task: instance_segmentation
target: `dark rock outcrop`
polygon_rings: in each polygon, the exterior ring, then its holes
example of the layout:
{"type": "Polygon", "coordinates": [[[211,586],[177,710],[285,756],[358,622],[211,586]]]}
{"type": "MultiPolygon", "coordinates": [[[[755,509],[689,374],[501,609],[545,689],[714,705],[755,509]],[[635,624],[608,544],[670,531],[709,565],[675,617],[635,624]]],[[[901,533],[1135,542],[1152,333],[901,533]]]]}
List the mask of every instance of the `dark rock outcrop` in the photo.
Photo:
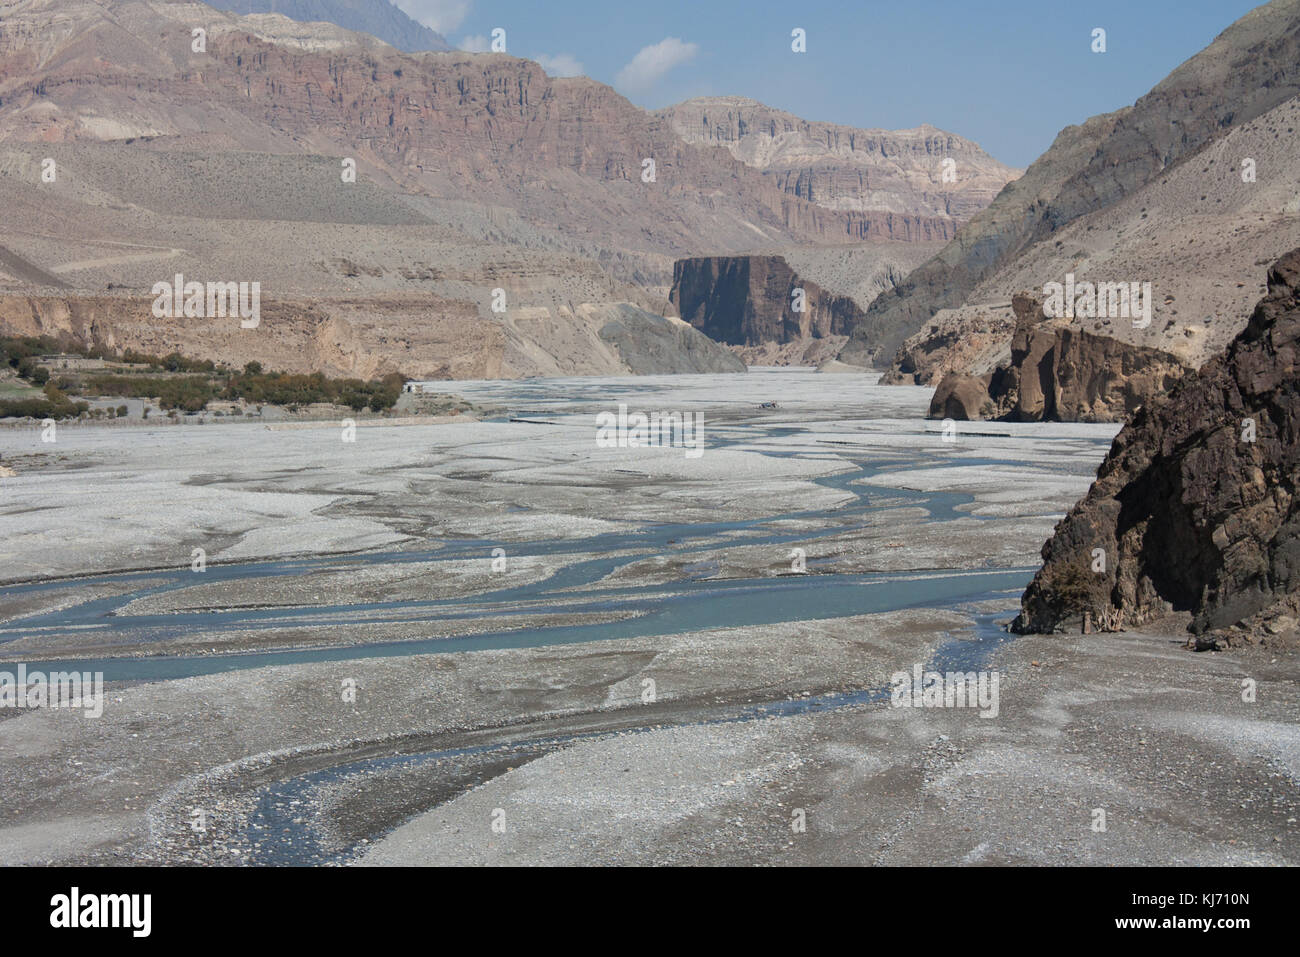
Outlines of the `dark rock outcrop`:
{"type": "Polygon", "coordinates": [[[1191,631],[1202,635],[1294,603],[1300,592],[1300,384],[1295,363],[1300,346],[1300,249],[1283,257],[1268,273],[1268,295],[1257,305],[1247,326],[1225,352],[1185,379],[1168,397],[1153,397],[1117,437],[1088,494],[1058,526],[1042,552],[1045,563],[1022,598],[1022,611],[1013,628],[1022,632],[1050,632],[1078,622],[1084,610],[1134,626],[1173,611],[1192,613],[1191,631]],[[1104,555],[1104,571],[1097,568],[1098,555],[1104,555]]]}
{"type": "Polygon", "coordinates": [[[1202,52],[1186,61],[1134,105],[1063,129],[1047,152],[1033,163],[1022,177],[1008,184],[989,207],[977,214],[937,256],[914,271],[904,282],[873,301],[841,357],[856,364],[888,364],[904,341],[943,308],[959,307],[982,279],[1064,225],[1132,193],[1208,143],[1300,93],[1300,1],[1276,0],[1246,13],[1202,52]]]}
{"type": "Polygon", "coordinates": [[[805,339],[847,335],[864,313],[850,297],[830,294],[815,283],[800,278],[781,256],[750,255],[682,259],[676,262],[670,299],[681,318],[714,340],[733,346],[755,346],[767,343],[787,343],[805,339]],[[803,289],[804,311],[794,312],[794,291],[803,289]]]}
{"type": "Polygon", "coordinates": [[[1046,317],[1039,302],[1027,294],[1016,295],[1012,304],[1017,320],[1011,346],[1011,363],[983,377],[948,373],[937,388],[928,413],[933,418],[973,419],[988,418],[1019,422],[1048,421],[1105,422],[1122,420],[1136,412],[1151,396],[1166,395],[1189,370],[1174,355],[1079,330],[1046,317]]]}

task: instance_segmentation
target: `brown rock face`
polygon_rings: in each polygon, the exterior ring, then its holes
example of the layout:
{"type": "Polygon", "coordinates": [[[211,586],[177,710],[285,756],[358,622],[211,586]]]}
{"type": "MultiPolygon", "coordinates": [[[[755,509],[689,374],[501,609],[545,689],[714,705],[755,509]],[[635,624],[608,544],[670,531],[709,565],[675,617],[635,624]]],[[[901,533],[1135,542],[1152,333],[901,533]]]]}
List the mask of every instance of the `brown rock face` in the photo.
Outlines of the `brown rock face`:
{"type": "Polygon", "coordinates": [[[952,239],[958,226],[991,202],[1001,188],[1021,172],[997,161],[969,140],[929,126],[906,130],[857,129],[829,123],[812,122],[741,96],[696,98],[657,112],[684,141],[701,147],[720,147],[750,167],[761,171],[784,192],[826,208],[868,215],[858,220],[871,224],[870,234],[905,241],[952,239]],[[952,176],[945,182],[944,163],[950,161],[952,176]]]}
{"type": "Polygon", "coordinates": [[[1047,319],[1038,301],[1023,293],[1015,297],[1012,304],[1017,320],[1011,346],[1011,364],[981,378],[949,372],[936,390],[929,413],[931,417],[972,418],[987,417],[1010,421],[1067,421],[1092,422],[1120,421],[1138,410],[1149,398],[1167,394],[1189,370],[1175,357],[1158,350],[1131,345],[1109,337],[1094,335],[1047,319]],[[993,415],[980,416],[968,414],[981,407],[992,409],[993,415]]]}
{"type": "Polygon", "coordinates": [[[91,346],[163,356],[173,352],[238,368],[255,359],[269,369],[298,373],[320,371],[330,375],[374,378],[397,371],[415,379],[511,378],[534,375],[598,375],[744,372],[744,364],[729,351],[679,320],[664,318],[626,303],[584,304],[560,314],[544,308],[518,309],[501,321],[480,317],[470,304],[420,296],[277,300],[263,302],[257,329],[242,329],[238,319],[154,318],[148,297],[0,296],[0,334],[69,337],[91,346]]]}
{"type": "Polygon", "coordinates": [[[635,107],[612,89],[587,78],[550,78],[536,62],[499,54],[436,53],[402,54],[363,35],[270,17],[237,18],[183,1],[62,0],[55,18],[47,0],[22,0],[0,26],[0,138],[51,143],[142,138],[166,148],[307,152],[355,158],[361,172],[431,197],[511,208],[532,224],[561,224],[570,235],[627,253],[681,256],[708,250],[731,251],[763,234],[770,241],[852,242],[918,230],[921,217],[829,209],[803,200],[721,151],[686,144],[664,121],[635,107]],[[208,32],[206,53],[191,52],[193,19],[201,18],[208,32]],[[641,180],[646,158],[656,162],[653,182],[641,180]]]}
{"type": "Polygon", "coordinates": [[[470,307],[451,301],[430,302],[415,297],[391,298],[377,316],[374,300],[280,301],[263,303],[259,328],[241,329],[238,319],[159,319],[152,316],[150,298],[0,296],[0,332],[12,335],[70,336],[86,345],[158,355],[177,352],[190,357],[223,362],[237,368],[255,359],[269,368],[295,373],[318,371],[337,376],[377,377],[395,371],[417,378],[472,378],[501,376],[505,334],[500,324],[480,319],[470,307]]]}
{"type": "Polygon", "coordinates": [[[670,298],[682,318],[713,340],[735,346],[754,346],[847,335],[863,312],[850,297],[829,294],[815,283],[800,278],[780,256],[737,256],[733,257],[706,257],[678,260],[674,267],[674,280],[670,298]],[[802,290],[803,311],[795,311],[798,290],[802,290]]]}
{"type": "Polygon", "coordinates": [[[949,314],[943,314],[946,321],[935,320],[909,338],[899,350],[891,367],[884,375],[880,383],[890,385],[936,385],[949,373],[979,375],[1005,357],[1007,344],[1015,329],[1015,318],[1009,302],[973,308],[958,321],[948,319],[949,314]]]}
{"type": "Polygon", "coordinates": [[[1268,273],[1268,295],[1257,305],[1246,328],[1224,353],[1187,378],[1167,397],[1153,397],[1117,437],[1088,494],[1059,525],[1043,550],[1044,565],[1024,594],[1016,631],[1049,632],[1077,622],[1082,611],[1123,613],[1125,625],[1134,625],[1172,611],[1191,611],[1194,633],[1230,626],[1300,594],[1300,513],[1297,509],[1297,483],[1300,478],[1300,393],[1295,360],[1300,347],[1300,249],[1283,257],[1268,273]],[[1104,572],[1094,570],[1098,548],[1105,554],[1104,572]]]}

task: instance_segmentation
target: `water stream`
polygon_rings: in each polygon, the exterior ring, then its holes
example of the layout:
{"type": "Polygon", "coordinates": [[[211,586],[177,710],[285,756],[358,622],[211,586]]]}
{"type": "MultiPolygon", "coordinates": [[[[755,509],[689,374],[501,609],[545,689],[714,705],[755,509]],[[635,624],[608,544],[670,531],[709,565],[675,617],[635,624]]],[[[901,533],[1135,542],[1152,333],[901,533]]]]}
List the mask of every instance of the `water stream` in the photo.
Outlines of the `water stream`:
{"type": "MultiPolygon", "coordinates": [[[[582,556],[539,581],[459,597],[144,613],[125,610],[133,601],[194,586],[194,576],[188,569],[107,574],[76,580],[77,584],[128,584],[129,591],[18,619],[0,626],[0,645],[40,631],[107,630],[127,637],[131,645],[145,645],[190,634],[333,625],[370,625],[436,618],[438,634],[425,638],[229,654],[86,658],[26,662],[30,670],[102,671],[106,681],[166,680],[271,665],[560,644],[677,633],[715,628],[831,618],[945,604],[1023,585],[1032,574],[1032,568],[915,571],[881,574],[792,574],[750,579],[710,579],[708,562],[697,569],[700,577],[658,585],[598,587],[598,583],[626,564],[653,557],[757,545],[775,548],[865,528],[874,512],[906,505],[924,509],[930,521],[953,521],[973,497],[959,492],[926,492],[864,484],[884,470],[920,466],[922,455],[879,462],[855,462],[850,470],[813,479],[819,485],[853,495],[841,505],[738,520],[655,524],[632,531],[607,532],[583,538],[517,544],[510,541],[446,539],[421,548],[327,557],[208,565],[202,583],[233,582],[382,565],[486,558],[498,546],[517,557],[582,556]],[[457,630],[456,623],[539,614],[558,614],[615,613],[615,620],[560,626],[507,628],[476,634],[457,630]]],[[[20,583],[0,589],[0,600],[68,585],[69,581],[20,583]]]]}

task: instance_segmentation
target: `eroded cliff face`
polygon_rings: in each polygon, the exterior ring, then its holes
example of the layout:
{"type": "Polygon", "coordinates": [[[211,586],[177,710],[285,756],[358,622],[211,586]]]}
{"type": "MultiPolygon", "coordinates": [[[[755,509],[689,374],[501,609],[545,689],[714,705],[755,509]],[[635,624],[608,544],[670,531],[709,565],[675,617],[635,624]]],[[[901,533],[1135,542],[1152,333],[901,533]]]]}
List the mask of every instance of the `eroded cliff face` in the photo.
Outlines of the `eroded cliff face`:
{"type": "Polygon", "coordinates": [[[897,353],[893,363],[880,380],[882,385],[938,385],[950,372],[973,377],[982,376],[1009,360],[1008,349],[1016,321],[1010,302],[956,310],[941,311],[932,321],[907,340],[897,353]],[[963,321],[954,321],[951,315],[964,311],[963,321]]]}
{"type": "Polygon", "coordinates": [[[110,334],[134,349],[352,375],[395,370],[423,378],[734,370],[734,358],[688,327],[680,329],[620,306],[661,309],[677,257],[809,243],[852,246],[856,237],[896,233],[890,215],[826,209],[788,193],[722,151],[695,148],[612,89],[586,78],[550,78],[537,63],[501,54],[401,53],[375,39],[321,22],[301,23],[270,14],[238,17],[186,0],[3,0],[0,24],[0,207],[25,229],[0,235],[0,292],[40,303],[13,313],[25,324],[99,316],[93,335],[110,334]],[[262,282],[268,316],[261,333],[152,322],[144,295],[178,273],[198,280],[262,282]],[[503,320],[489,306],[498,289],[508,294],[509,313],[503,320]],[[57,180],[41,182],[44,158],[57,158],[57,180]],[[206,29],[206,50],[194,50],[192,29],[206,29]]]}
{"type": "Polygon", "coordinates": [[[972,141],[930,126],[904,130],[858,129],[830,123],[810,121],[741,96],[696,98],[657,112],[685,142],[700,146],[722,148],[750,167],[761,171],[784,192],[826,208],[861,213],[891,213],[891,218],[874,217],[891,238],[906,241],[952,239],[957,227],[991,202],[1000,189],[1021,172],[997,161],[972,141]]]}
{"type": "Polygon", "coordinates": [[[333,376],[375,378],[395,371],[415,379],[512,378],[539,375],[598,375],[744,372],[744,366],[730,351],[679,320],[666,319],[627,303],[581,303],[572,308],[515,307],[498,319],[485,319],[468,303],[411,296],[353,299],[263,301],[258,327],[243,329],[238,319],[155,318],[151,313],[152,299],[136,297],[0,296],[0,334],[69,337],[82,343],[118,351],[130,350],[160,356],[174,352],[239,368],[253,359],[270,369],[296,373],[320,371],[333,376]]]}
{"type": "Polygon", "coordinates": [[[436,53],[403,54],[361,34],[269,16],[239,18],[182,1],[60,0],[60,18],[52,17],[44,0],[30,0],[0,22],[0,136],[8,140],[53,143],[147,138],[155,147],[309,153],[354,157],[361,173],[428,196],[512,208],[531,223],[554,225],[558,217],[567,232],[611,249],[684,255],[703,250],[734,251],[738,240],[845,242],[896,234],[923,238],[925,217],[892,211],[841,211],[818,206],[787,192],[722,151],[695,148],[681,140],[664,120],[637,108],[611,88],[586,78],[550,78],[537,63],[502,54],[436,53]],[[206,53],[191,51],[191,21],[201,16],[208,31],[206,53]],[[654,180],[641,179],[646,158],[656,163],[654,180]]]}
{"type": "Polygon", "coordinates": [[[1046,421],[1109,422],[1127,419],[1152,397],[1167,395],[1189,370],[1176,357],[1160,351],[1085,332],[1046,317],[1038,300],[1024,293],[1013,298],[1016,327],[1011,340],[1011,363],[981,377],[951,371],[942,379],[933,396],[929,412],[930,417],[969,420],[986,418],[1021,422],[1046,421]]]}
{"type": "Polygon", "coordinates": [[[700,257],[676,261],[670,300],[682,319],[715,341],[734,346],[758,346],[770,343],[782,344],[847,335],[864,313],[850,297],[828,293],[815,283],[799,277],[781,256],[737,256],[733,257],[700,257]]]}
{"type": "Polygon", "coordinates": [[[503,374],[502,356],[506,338],[500,324],[482,320],[467,305],[451,301],[431,302],[412,297],[391,297],[377,314],[374,300],[282,300],[261,302],[259,326],[242,329],[239,319],[156,318],[152,313],[153,298],[141,297],[0,296],[0,332],[15,335],[69,336],[86,345],[158,355],[176,352],[195,359],[209,359],[238,369],[253,359],[272,369],[296,373],[318,371],[335,376],[376,377],[396,371],[417,378],[462,378],[495,377],[503,374]]]}
{"type": "Polygon", "coordinates": [[[1295,634],[1294,610],[1300,595],[1300,385],[1296,365],[1300,344],[1300,249],[1278,261],[1268,273],[1268,292],[1228,350],[1185,379],[1168,396],[1152,398],[1117,437],[1086,497],[1067,515],[1043,549],[1044,565],[1024,594],[1016,631],[1045,632],[1077,626],[1084,610],[1096,621],[1105,614],[1131,627],[1173,611],[1189,612],[1202,647],[1213,644],[1240,622],[1263,624],[1266,635],[1295,634]],[[1097,571],[1098,555],[1104,556],[1104,571],[1097,571]]]}

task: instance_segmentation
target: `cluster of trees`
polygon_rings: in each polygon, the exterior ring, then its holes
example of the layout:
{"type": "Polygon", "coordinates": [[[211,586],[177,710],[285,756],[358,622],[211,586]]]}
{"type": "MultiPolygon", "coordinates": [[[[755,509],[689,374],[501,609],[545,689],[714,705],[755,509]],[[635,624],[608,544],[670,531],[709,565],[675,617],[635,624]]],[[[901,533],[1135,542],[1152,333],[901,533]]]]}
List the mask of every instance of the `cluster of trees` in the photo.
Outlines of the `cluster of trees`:
{"type": "Polygon", "coordinates": [[[43,388],[44,395],[4,400],[0,400],[0,417],[68,418],[77,416],[90,408],[86,402],[74,402],[54,383],[49,382],[49,370],[36,364],[35,359],[41,355],[59,351],[62,342],[48,337],[0,336],[0,362],[16,370],[19,376],[43,388]]]}
{"type": "Polygon", "coordinates": [[[0,361],[15,369],[19,376],[42,386],[49,380],[49,371],[36,365],[34,357],[58,351],[59,343],[55,340],[43,337],[0,337],[0,361]]]}
{"type": "Polygon", "coordinates": [[[358,379],[330,379],[320,373],[303,374],[263,373],[259,363],[248,363],[243,372],[229,376],[221,398],[233,400],[238,399],[253,403],[295,406],[316,403],[330,403],[348,406],[357,411],[367,408],[377,412],[392,408],[400,396],[404,385],[404,377],[395,373],[378,380],[366,381],[358,379]]]}
{"type": "Polygon", "coordinates": [[[264,373],[258,363],[249,363],[244,372],[227,375],[191,375],[164,377],[148,375],[99,374],[86,377],[86,391],[93,394],[143,398],[156,396],[162,409],[198,412],[214,399],[294,407],[316,403],[329,403],[347,406],[357,411],[367,408],[377,412],[392,408],[400,396],[405,379],[399,374],[391,374],[379,380],[331,379],[320,373],[304,374],[264,373]]]}
{"type": "Polygon", "coordinates": [[[0,360],[16,367],[22,359],[35,357],[48,354],[65,354],[111,361],[117,357],[112,350],[101,347],[89,347],[81,345],[78,341],[65,334],[61,337],[41,336],[0,336],[0,360]]]}
{"type": "Polygon", "coordinates": [[[405,379],[397,372],[377,380],[331,379],[320,373],[300,374],[265,372],[259,362],[249,362],[240,373],[208,360],[191,360],[175,352],[162,357],[126,350],[119,355],[96,348],[87,348],[68,341],[44,337],[0,337],[0,360],[15,368],[20,376],[46,389],[46,399],[21,399],[0,403],[0,416],[66,417],[87,410],[86,402],[72,402],[62,390],[71,385],[65,378],[51,383],[48,370],[34,362],[41,354],[64,353],[148,366],[149,372],[88,374],[82,377],[81,393],[136,398],[157,398],[162,409],[191,413],[201,411],[215,398],[294,407],[316,403],[328,403],[380,412],[392,408],[400,397],[405,379]]]}
{"type": "Polygon", "coordinates": [[[200,375],[189,376],[161,377],[149,375],[96,374],[86,377],[84,388],[88,394],[137,398],[157,397],[163,409],[176,409],[186,412],[198,412],[205,408],[208,401],[216,396],[219,387],[208,377],[200,375]]]}
{"type": "Polygon", "coordinates": [[[11,417],[23,417],[61,419],[76,417],[89,410],[89,404],[83,401],[73,401],[52,383],[47,383],[44,389],[44,398],[31,397],[8,400],[0,400],[0,418],[11,417]]]}
{"type": "Polygon", "coordinates": [[[230,371],[210,360],[189,359],[176,352],[160,357],[128,349],[119,354],[101,347],[86,347],[71,339],[46,336],[12,336],[0,338],[0,360],[15,368],[22,377],[35,380],[39,375],[48,378],[48,371],[35,365],[34,359],[42,355],[63,354],[149,366],[156,370],[174,373],[181,372],[214,374],[213,373],[230,371]]]}
{"type": "Polygon", "coordinates": [[[199,360],[189,359],[175,352],[162,357],[139,353],[128,349],[123,352],[118,361],[125,363],[147,365],[160,371],[173,372],[213,373],[226,370],[209,360],[199,360]]]}

